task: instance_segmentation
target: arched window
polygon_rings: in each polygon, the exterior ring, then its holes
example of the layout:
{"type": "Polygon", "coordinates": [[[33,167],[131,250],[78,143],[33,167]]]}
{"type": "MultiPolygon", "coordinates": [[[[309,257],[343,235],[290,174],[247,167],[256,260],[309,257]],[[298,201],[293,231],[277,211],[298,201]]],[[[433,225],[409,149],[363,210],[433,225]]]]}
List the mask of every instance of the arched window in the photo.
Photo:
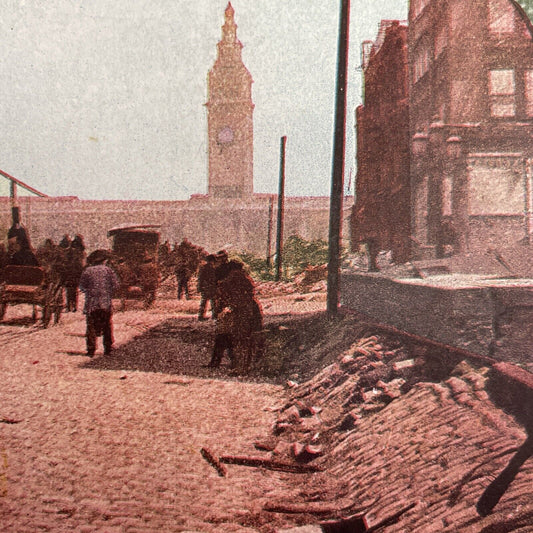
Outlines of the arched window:
{"type": "Polygon", "coordinates": [[[415,83],[429,70],[431,63],[431,50],[427,44],[423,44],[417,47],[415,54],[413,69],[413,83],[415,83]]]}

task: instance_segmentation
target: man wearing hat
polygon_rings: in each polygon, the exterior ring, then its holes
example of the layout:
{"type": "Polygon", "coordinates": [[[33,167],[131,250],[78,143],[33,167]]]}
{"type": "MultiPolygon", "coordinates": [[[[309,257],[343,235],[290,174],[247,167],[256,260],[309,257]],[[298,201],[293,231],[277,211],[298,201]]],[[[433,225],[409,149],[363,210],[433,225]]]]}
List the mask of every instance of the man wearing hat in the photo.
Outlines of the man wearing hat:
{"type": "Polygon", "coordinates": [[[88,266],[82,273],[79,286],[81,291],[85,293],[86,335],[87,355],[91,357],[95,354],[97,336],[103,335],[104,355],[110,354],[113,346],[112,317],[112,301],[113,293],[119,289],[119,281],[114,271],[105,264],[108,254],[103,250],[96,250],[89,255],[87,259],[88,266]]]}

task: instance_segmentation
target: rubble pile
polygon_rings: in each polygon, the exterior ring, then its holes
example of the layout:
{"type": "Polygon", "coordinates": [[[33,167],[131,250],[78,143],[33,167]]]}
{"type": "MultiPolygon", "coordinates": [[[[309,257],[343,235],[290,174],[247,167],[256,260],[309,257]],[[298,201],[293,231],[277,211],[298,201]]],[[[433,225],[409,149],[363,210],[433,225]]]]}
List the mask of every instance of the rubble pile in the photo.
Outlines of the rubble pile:
{"type": "Polygon", "coordinates": [[[314,266],[309,266],[301,273],[296,276],[290,281],[262,281],[257,283],[256,288],[256,293],[262,297],[271,297],[283,295],[302,294],[324,292],[327,290],[327,265],[318,265],[314,266]]]}
{"type": "Polygon", "coordinates": [[[420,531],[481,533],[487,531],[533,531],[533,504],[530,498],[530,488],[533,481],[533,461],[526,461],[518,476],[503,493],[500,500],[493,499],[494,512],[482,512],[476,506],[484,492],[526,441],[526,432],[514,419],[493,404],[486,389],[492,370],[465,362],[455,363],[445,376],[432,380],[434,362],[413,350],[398,345],[391,351],[376,335],[360,338],[334,361],[305,383],[287,382],[289,401],[282,407],[269,437],[263,442],[256,442],[256,448],[270,453],[273,459],[318,467],[314,474],[305,474],[299,494],[278,495],[277,501],[265,503],[263,511],[281,513],[307,527],[314,526],[316,531],[353,531],[341,528],[356,518],[362,524],[357,531],[379,531],[393,532],[420,531]]]}
{"type": "Polygon", "coordinates": [[[301,273],[294,278],[295,285],[302,291],[313,292],[324,284],[319,283],[326,281],[328,269],[326,264],[322,265],[313,265],[309,266],[301,273]]]}
{"type": "Polygon", "coordinates": [[[256,294],[262,297],[271,297],[290,294],[293,294],[297,292],[297,288],[293,282],[271,281],[263,281],[257,283],[255,289],[256,294]]]}
{"type": "MultiPolygon", "coordinates": [[[[302,442],[292,442],[289,448],[296,459],[300,458],[296,451],[311,446],[311,449],[321,448],[318,443],[326,441],[332,433],[341,433],[354,429],[363,417],[381,411],[391,402],[407,392],[416,380],[416,361],[408,357],[404,347],[388,351],[375,336],[361,338],[340,355],[336,361],[326,367],[308,381],[300,385],[293,381],[288,381],[287,386],[291,389],[289,402],[281,411],[273,429],[273,434],[284,436],[283,441],[289,436],[302,442]]],[[[278,444],[278,451],[284,445],[278,444]]]]}

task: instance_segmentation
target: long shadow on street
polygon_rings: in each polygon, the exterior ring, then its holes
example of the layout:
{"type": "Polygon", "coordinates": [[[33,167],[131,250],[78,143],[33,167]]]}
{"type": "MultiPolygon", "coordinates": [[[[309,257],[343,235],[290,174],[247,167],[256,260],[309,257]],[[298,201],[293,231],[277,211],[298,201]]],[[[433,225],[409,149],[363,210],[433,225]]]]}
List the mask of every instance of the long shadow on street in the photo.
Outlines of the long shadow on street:
{"type": "MultiPolygon", "coordinates": [[[[98,356],[84,364],[82,368],[152,372],[208,378],[233,378],[227,356],[223,359],[221,367],[217,369],[205,368],[210,360],[214,339],[215,329],[213,321],[199,322],[194,317],[181,317],[168,319],[136,337],[126,344],[119,346],[109,356],[98,356]]],[[[254,381],[283,382],[287,379],[303,379],[308,377],[350,345],[353,337],[339,334],[339,330],[347,326],[345,319],[333,328],[321,311],[296,316],[288,314],[265,316],[265,352],[250,374],[239,378],[254,381]]]]}
{"type": "Polygon", "coordinates": [[[118,346],[110,355],[98,356],[84,364],[83,367],[104,370],[123,370],[164,373],[169,374],[182,374],[205,377],[213,375],[214,371],[204,366],[209,363],[214,336],[214,325],[211,321],[200,323],[193,317],[181,317],[168,319],[136,337],[126,344],[118,346]]]}

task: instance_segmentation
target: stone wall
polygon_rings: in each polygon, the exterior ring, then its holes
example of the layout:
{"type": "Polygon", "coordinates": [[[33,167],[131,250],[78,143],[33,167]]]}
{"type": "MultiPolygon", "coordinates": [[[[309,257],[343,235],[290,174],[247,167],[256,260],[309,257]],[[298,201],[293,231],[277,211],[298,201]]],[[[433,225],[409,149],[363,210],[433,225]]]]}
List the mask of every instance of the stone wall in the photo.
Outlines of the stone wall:
{"type": "MultiPolygon", "coordinates": [[[[184,237],[210,251],[215,251],[223,247],[238,251],[246,251],[266,257],[269,220],[269,205],[272,199],[271,254],[275,251],[277,212],[277,199],[266,195],[257,195],[249,200],[214,199],[206,196],[193,197],[187,201],[112,201],[80,200],[74,197],[42,198],[22,197],[18,199],[22,222],[29,232],[33,245],[37,246],[47,238],[53,238],[57,243],[66,232],[72,236],[79,233],[83,236],[88,249],[111,246],[106,232],[113,227],[123,224],[161,224],[161,241],[178,242],[184,237]]],[[[329,222],[329,197],[290,197],[285,199],[284,237],[296,234],[307,240],[328,238],[329,222]]],[[[0,198],[0,230],[5,236],[11,223],[9,198],[0,198]]],[[[353,198],[349,197],[344,202],[343,225],[344,235],[348,236],[348,220],[353,198]]]]}
{"type": "Polygon", "coordinates": [[[393,279],[380,274],[342,273],[341,303],[344,307],[365,315],[376,321],[431,340],[501,360],[533,367],[533,280],[492,279],[482,276],[452,275],[421,279],[393,279]]]}

